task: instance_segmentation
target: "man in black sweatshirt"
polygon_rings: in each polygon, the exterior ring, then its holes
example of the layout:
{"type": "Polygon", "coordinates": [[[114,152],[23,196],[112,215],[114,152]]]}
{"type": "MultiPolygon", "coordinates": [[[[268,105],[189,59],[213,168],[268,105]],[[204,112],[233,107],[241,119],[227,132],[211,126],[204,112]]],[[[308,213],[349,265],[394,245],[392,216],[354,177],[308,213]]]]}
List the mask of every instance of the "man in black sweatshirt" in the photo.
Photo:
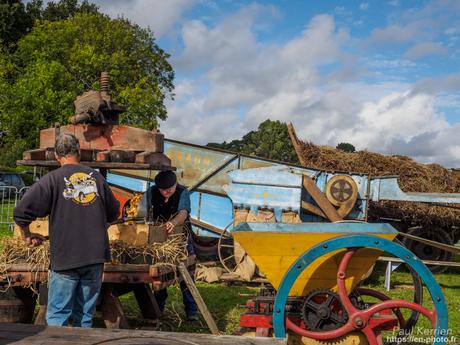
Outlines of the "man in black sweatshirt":
{"type": "Polygon", "coordinates": [[[115,221],[119,214],[119,204],[102,175],[95,170],[79,164],[80,150],[78,139],[71,134],[63,134],[56,137],[55,150],[56,158],[62,167],[47,174],[31,187],[14,210],[14,221],[19,226],[22,238],[30,246],[40,245],[44,239],[41,235],[29,232],[29,224],[37,218],[49,216],[50,261],[48,302],[46,318],[48,325],[66,326],[71,315],[73,316],[73,326],[91,327],[94,310],[102,283],[103,263],[110,260],[110,251],[107,231],[108,223],[115,221]]]}

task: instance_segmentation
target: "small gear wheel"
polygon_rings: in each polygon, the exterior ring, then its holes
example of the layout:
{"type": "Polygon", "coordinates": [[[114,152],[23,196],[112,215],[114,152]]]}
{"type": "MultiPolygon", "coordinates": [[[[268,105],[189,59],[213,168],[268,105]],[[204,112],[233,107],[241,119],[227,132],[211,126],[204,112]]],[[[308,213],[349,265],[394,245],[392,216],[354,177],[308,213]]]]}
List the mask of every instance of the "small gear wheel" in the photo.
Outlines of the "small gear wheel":
{"type": "Polygon", "coordinates": [[[301,316],[304,323],[310,331],[328,331],[337,329],[346,324],[348,319],[348,315],[341,302],[339,296],[335,293],[327,289],[317,289],[309,293],[302,305],[301,316]]]}

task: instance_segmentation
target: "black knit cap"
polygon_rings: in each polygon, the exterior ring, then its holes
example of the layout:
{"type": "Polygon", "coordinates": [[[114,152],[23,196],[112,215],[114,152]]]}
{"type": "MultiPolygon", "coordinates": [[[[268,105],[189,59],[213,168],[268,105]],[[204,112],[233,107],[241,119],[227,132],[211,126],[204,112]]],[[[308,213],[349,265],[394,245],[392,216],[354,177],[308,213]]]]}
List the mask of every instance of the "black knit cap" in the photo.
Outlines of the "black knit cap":
{"type": "Polygon", "coordinates": [[[175,173],[172,171],[161,171],[156,175],[155,180],[155,184],[158,188],[162,189],[166,189],[171,187],[177,182],[177,178],[175,173]]]}

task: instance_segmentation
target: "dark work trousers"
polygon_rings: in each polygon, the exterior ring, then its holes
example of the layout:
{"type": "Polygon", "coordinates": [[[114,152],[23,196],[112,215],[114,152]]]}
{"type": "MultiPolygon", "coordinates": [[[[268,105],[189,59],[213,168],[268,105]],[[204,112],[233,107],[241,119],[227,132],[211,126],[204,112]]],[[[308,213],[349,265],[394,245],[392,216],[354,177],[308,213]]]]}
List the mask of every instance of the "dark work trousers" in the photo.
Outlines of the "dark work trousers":
{"type": "MultiPolygon", "coordinates": [[[[184,281],[183,280],[180,284],[185,310],[187,316],[197,314],[197,305],[192,295],[184,281]]],[[[167,297],[168,297],[167,289],[158,290],[154,295],[161,312],[163,312],[165,307],[167,297]]],[[[187,241],[187,247],[188,255],[195,255],[192,241],[192,236],[189,234],[187,241]]],[[[189,272],[193,279],[194,276],[192,272],[189,272]]]]}

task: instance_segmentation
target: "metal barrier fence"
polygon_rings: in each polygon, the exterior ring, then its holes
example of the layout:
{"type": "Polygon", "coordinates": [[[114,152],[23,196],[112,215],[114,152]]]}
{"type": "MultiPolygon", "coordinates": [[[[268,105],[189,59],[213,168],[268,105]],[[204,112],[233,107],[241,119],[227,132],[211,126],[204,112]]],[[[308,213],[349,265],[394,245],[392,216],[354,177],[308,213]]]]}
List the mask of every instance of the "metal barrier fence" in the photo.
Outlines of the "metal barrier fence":
{"type": "Polygon", "coordinates": [[[18,202],[24,194],[28,189],[30,187],[24,187],[18,190],[15,186],[0,186],[0,230],[4,231],[7,230],[13,231],[13,211],[18,202]]]}

